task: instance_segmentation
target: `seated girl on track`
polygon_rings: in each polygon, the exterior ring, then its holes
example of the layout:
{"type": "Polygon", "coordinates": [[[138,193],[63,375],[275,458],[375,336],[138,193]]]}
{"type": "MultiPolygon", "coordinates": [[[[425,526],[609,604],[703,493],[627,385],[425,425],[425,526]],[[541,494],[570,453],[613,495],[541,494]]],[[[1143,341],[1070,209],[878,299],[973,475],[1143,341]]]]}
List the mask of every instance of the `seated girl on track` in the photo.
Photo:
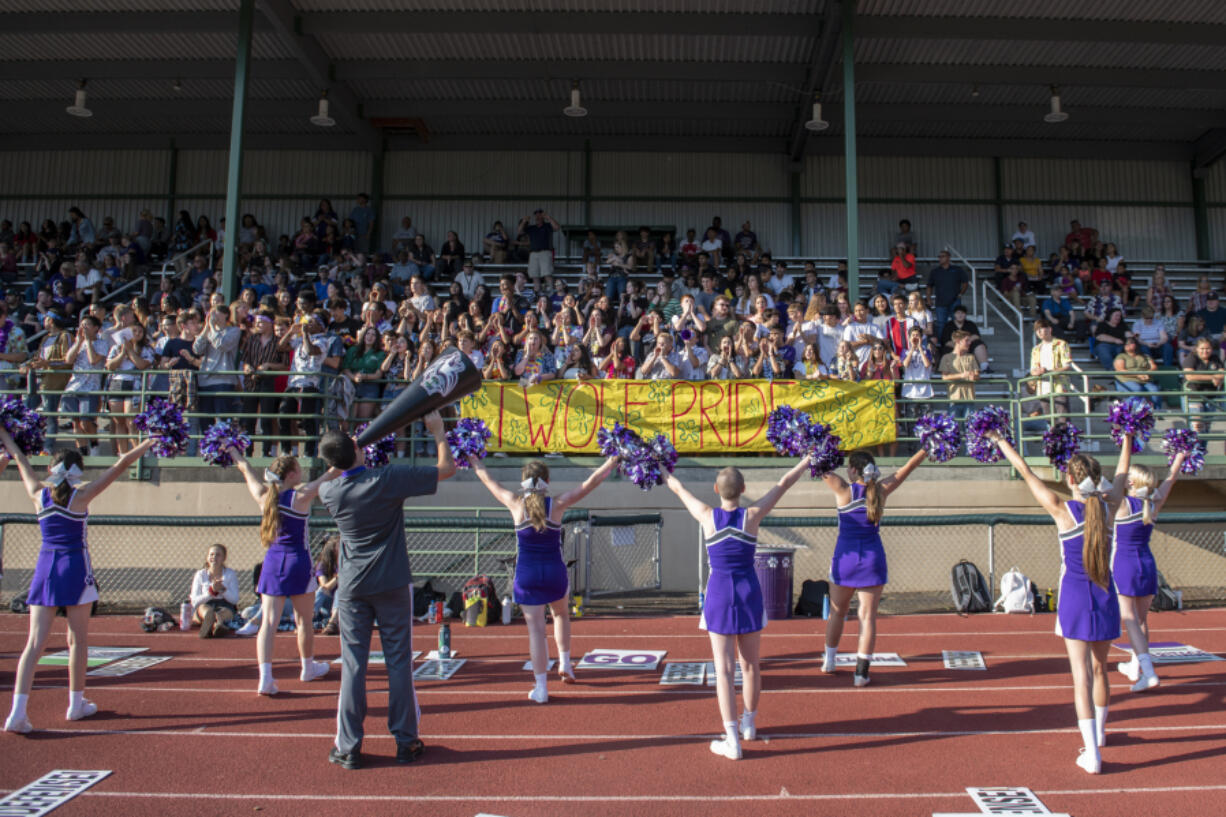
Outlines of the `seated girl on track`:
{"type": "Polygon", "coordinates": [[[152,439],[136,444],[93,482],[81,482],[83,461],[78,449],[61,449],[52,456],[47,479],[40,483],[27,459],[6,430],[0,426],[0,443],[18,466],[22,481],[38,515],[42,543],[28,592],[29,616],[29,636],[18,665],[11,711],[3,730],[25,734],[33,729],[27,715],[27,703],[37,663],[45,645],[57,607],[66,607],[69,653],[69,705],[65,719],[76,720],[96,714],[97,706],[84,698],[88,650],[88,623],[92,603],[99,598],[88,550],[86,527],[90,503],[152,447],[152,439]]]}
{"type": "Polygon", "coordinates": [[[261,594],[262,618],[257,643],[259,674],[258,695],[276,695],[279,690],[273,678],[271,662],[278,622],[287,599],[293,604],[301,664],[300,681],[310,682],[327,674],[330,664],[314,661],[313,607],[316,584],[311,557],[307,546],[310,509],[323,483],[338,476],[339,472],[331,469],[312,482],[302,484],[302,472],[296,457],[280,456],[266,469],[261,480],[238,449],[232,447],[228,450],[246,481],[250,494],[263,511],[260,537],[266,553],[257,590],[261,594]]]}
{"type": "Polygon", "coordinates": [[[1177,454],[1166,479],[1159,487],[1155,473],[1146,466],[1134,465],[1128,471],[1128,494],[1121,503],[1114,519],[1111,570],[1117,588],[1122,622],[1132,649],[1132,660],[1118,664],[1118,669],[1134,682],[1133,692],[1142,692],[1160,685],[1149,652],[1148,610],[1158,586],[1157,566],[1149,546],[1155,517],[1168,499],[1187,454],[1182,452],[1177,454]]]}
{"type": "Polygon", "coordinates": [[[742,758],[741,739],[752,740],[756,737],[756,719],[761,689],[760,658],[760,636],[766,622],[763,594],[753,565],[759,525],[808,467],[809,459],[805,456],[757,502],[744,508],[739,504],[746,485],[741,471],[732,467],[723,468],[717,475],[713,489],[720,499],[719,507],[713,508],[697,498],[671,473],[665,483],[681,500],[692,517],[699,522],[709,557],[710,570],[700,625],[709,632],[716,671],[717,696],[725,734],[709,744],[711,752],[730,759],[742,758]],[[742,671],[744,712],[740,719],[739,732],[734,684],[735,665],[738,654],[742,671]]]}
{"type": "Polygon", "coordinates": [[[610,458],[580,485],[554,498],[549,496],[549,468],[538,460],[529,461],[522,469],[521,494],[508,490],[495,481],[478,458],[470,457],[469,462],[474,472],[494,498],[510,510],[515,526],[518,543],[514,583],[514,600],[523,612],[530,638],[530,654],[535,683],[528,699],[541,704],[548,702],[548,651],[544,608],[547,604],[553,612],[555,640],[559,651],[559,674],[563,683],[575,683],[570,651],[569,576],[562,554],[563,530],[561,521],[566,510],[583,499],[605,480],[617,465],[618,458],[610,458]]]}
{"type": "Polygon", "coordinates": [[[1131,457],[1131,436],[1124,437],[1113,484],[1103,480],[1099,462],[1081,453],[1070,458],[1065,479],[1073,497],[1065,502],[1034,473],[1010,443],[997,435],[994,440],[1010,464],[1020,473],[1036,499],[1057,524],[1061,548],[1062,564],[1058,601],[1056,633],[1064,638],[1073,679],[1075,707],[1084,744],[1076,762],[1086,772],[1097,775],[1101,770],[1100,747],[1104,746],[1109,697],[1106,665],[1112,642],[1121,633],[1120,609],[1111,574],[1111,538],[1108,521],[1115,514],[1125,492],[1131,457]]]}
{"type": "Polygon", "coordinates": [[[193,621],[201,626],[200,638],[210,638],[225,635],[228,631],[228,625],[237,612],[237,604],[239,600],[239,584],[236,572],[226,565],[228,551],[223,544],[214,544],[209,548],[203,568],[194,574],[190,595],[190,601],[193,611],[193,621]]]}
{"type": "Polygon", "coordinates": [[[838,533],[830,570],[830,615],[827,621],[822,672],[834,674],[838,645],[853,592],[858,595],[860,630],[853,684],[858,687],[869,684],[869,669],[875,644],[877,611],[884,586],[888,581],[888,566],[879,528],[886,500],[923,461],[928,454],[921,448],[895,473],[883,480],[872,455],[865,451],[854,451],[848,458],[848,482],[832,471],[822,478],[835,495],[838,517],[838,533]]]}

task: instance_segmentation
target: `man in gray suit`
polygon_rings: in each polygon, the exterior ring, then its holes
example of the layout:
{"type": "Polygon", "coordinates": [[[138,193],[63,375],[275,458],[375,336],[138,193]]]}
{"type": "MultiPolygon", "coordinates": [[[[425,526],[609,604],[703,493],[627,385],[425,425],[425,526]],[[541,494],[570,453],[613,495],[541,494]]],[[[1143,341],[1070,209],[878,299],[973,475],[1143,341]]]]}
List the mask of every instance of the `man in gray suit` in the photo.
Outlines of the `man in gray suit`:
{"type": "Polygon", "coordinates": [[[393,465],[367,470],[362,449],[350,437],[331,431],[320,440],[320,455],[330,467],[342,470],[341,476],[323,486],[319,496],[338,526],[342,545],[339,562],[336,596],[342,651],[342,671],[335,743],[328,760],[350,770],[362,766],[361,747],[366,710],[366,672],[373,624],[378,621],[389,682],[388,725],[397,745],[396,761],[403,763],[415,762],[425,748],[418,737],[419,712],[412,678],[412,580],[404,531],[404,500],[410,497],[435,494],[438,482],[452,477],[456,470],[438,412],[425,416],[425,428],[434,436],[438,450],[437,466],[424,467],[393,465]]]}

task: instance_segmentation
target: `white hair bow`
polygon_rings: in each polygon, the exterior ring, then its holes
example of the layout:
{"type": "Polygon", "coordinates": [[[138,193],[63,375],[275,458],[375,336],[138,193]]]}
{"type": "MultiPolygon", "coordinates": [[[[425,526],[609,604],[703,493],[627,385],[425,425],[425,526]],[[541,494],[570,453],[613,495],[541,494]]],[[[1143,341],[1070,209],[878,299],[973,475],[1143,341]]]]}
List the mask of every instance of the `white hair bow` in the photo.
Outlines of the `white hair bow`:
{"type": "Polygon", "coordinates": [[[875,480],[880,478],[880,469],[873,463],[868,463],[861,472],[865,480],[875,480]]]}
{"type": "Polygon", "coordinates": [[[1113,485],[1105,479],[1101,478],[1096,486],[1092,478],[1088,476],[1077,485],[1078,491],[1084,496],[1091,496],[1102,495],[1110,492],[1113,485]]]}
{"type": "Polygon", "coordinates": [[[549,494],[549,484],[538,477],[532,477],[521,481],[521,487],[527,493],[532,493],[549,494]]]}
{"type": "Polygon", "coordinates": [[[266,469],[264,473],[264,478],[266,482],[278,485],[282,483],[282,479],[275,474],[270,469],[266,469]]]}
{"type": "Polygon", "coordinates": [[[1150,488],[1143,486],[1134,489],[1134,496],[1139,499],[1143,500],[1149,497],[1150,493],[1150,488]]]}
{"type": "Polygon", "coordinates": [[[51,468],[47,482],[56,487],[66,481],[74,488],[82,482],[81,478],[83,474],[82,470],[75,464],[69,467],[65,467],[64,463],[60,462],[51,468]]]}

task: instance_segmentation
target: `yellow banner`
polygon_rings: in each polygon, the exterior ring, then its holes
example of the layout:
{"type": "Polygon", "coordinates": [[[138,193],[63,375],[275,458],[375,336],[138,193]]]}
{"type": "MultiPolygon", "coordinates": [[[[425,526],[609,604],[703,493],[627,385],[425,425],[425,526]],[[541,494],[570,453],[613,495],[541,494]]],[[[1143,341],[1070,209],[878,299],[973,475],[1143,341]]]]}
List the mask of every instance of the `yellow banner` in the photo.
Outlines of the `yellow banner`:
{"type": "Polygon", "coordinates": [[[493,435],[488,442],[489,451],[597,453],[596,430],[621,422],[642,435],[665,434],[681,453],[702,454],[774,451],[766,437],[768,413],[784,404],[809,413],[816,421],[831,425],[847,451],[894,441],[896,432],[893,382],[799,381],[766,380],[676,381],[595,380],[591,381],[553,381],[529,387],[510,382],[487,382],[462,401],[462,417],[482,419],[493,435]]]}

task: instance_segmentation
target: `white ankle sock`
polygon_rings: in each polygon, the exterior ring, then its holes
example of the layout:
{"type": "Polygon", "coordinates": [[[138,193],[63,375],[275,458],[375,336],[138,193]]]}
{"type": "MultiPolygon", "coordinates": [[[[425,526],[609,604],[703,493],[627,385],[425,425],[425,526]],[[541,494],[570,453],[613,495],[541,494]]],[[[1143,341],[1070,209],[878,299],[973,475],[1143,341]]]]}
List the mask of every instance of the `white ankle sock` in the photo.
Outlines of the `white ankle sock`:
{"type": "Polygon", "coordinates": [[[571,655],[569,651],[562,651],[560,654],[560,665],[563,670],[567,670],[572,668],[571,655]]]}
{"type": "Polygon", "coordinates": [[[1100,746],[1104,745],[1105,739],[1105,724],[1107,720],[1109,706],[1099,706],[1095,705],[1095,730],[1097,745],[1100,746]]]}
{"type": "Polygon", "coordinates": [[[314,667],[314,661],[313,656],[309,657],[301,658],[301,667],[303,671],[313,671],[314,667]]]}
{"type": "Polygon", "coordinates": [[[743,728],[751,729],[755,727],[756,712],[746,710],[741,717],[741,724],[743,728]]]}
{"type": "Polygon", "coordinates": [[[825,660],[830,663],[834,663],[837,656],[837,645],[833,647],[829,646],[825,646],[825,660]]]}
{"type": "Polygon", "coordinates": [[[862,660],[871,661],[871,655],[861,653],[857,653],[857,660],[862,660]]]}
{"type": "Polygon", "coordinates": [[[70,691],[70,709],[76,709],[82,706],[84,701],[84,690],[80,691],[70,691]]]}
{"type": "Polygon", "coordinates": [[[724,722],[725,730],[725,741],[730,745],[735,746],[739,746],[739,742],[738,725],[736,721],[724,722]]]}
{"type": "Polygon", "coordinates": [[[1148,652],[1140,655],[1136,658],[1141,673],[1146,676],[1154,675],[1155,673],[1154,667],[1151,655],[1148,652]]]}
{"type": "Polygon", "coordinates": [[[535,673],[534,676],[536,688],[543,689],[547,688],[547,673],[535,673]]]}
{"type": "Polygon", "coordinates": [[[1097,753],[1096,730],[1096,720],[1092,719],[1079,719],[1078,724],[1084,743],[1087,752],[1097,753]]]}
{"type": "Polygon", "coordinates": [[[12,706],[10,714],[10,718],[15,719],[26,717],[27,711],[28,694],[13,693],[12,706]]]}
{"type": "Polygon", "coordinates": [[[270,662],[261,662],[259,665],[259,669],[260,685],[272,684],[273,680],[272,667],[270,662]]]}

